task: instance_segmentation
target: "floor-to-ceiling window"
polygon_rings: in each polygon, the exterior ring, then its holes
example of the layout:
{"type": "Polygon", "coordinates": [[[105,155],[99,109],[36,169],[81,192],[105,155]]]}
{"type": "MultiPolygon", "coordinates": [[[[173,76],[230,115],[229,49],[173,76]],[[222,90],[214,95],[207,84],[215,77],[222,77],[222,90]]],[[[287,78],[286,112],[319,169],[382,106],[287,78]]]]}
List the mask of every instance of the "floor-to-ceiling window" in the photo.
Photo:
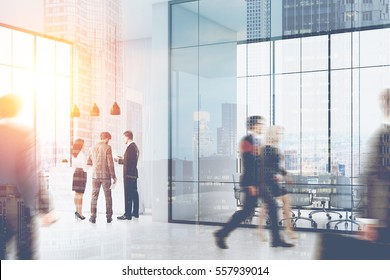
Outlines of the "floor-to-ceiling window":
{"type": "MultiPolygon", "coordinates": [[[[283,165],[294,178],[296,185],[306,186],[313,199],[313,204],[307,206],[307,211],[322,207],[337,208],[346,216],[341,205],[330,205],[329,197],[323,199],[321,192],[350,193],[352,201],[360,184],[359,177],[363,167],[369,139],[381,121],[377,100],[382,89],[390,87],[390,55],[386,48],[389,44],[390,34],[389,17],[384,4],[383,15],[370,25],[349,13],[350,5],[326,7],[318,7],[322,11],[318,17],[324,22],[318,30],[306,30],[288,23],[295,17],[295,22],[306,21],[294,1],[268,1],[254,0],[221,2],[217,0],[202,0],[198,1],[174,1],[171,5],[171,62],[170,99],[171,104],[170,157],[171,161],[170,186],[170,221],[214,223],[225,222],[237,208],[233,189],[239,180],[240,164],[238,149],[239,139],[246,134],[245,121],[248,115],[264,115],[271,126],[275,124],[285,126],[285,136],[281,145],[284,157],[283,165]],[[334,26],[327,24],[324,15],[338,23],[334,26]],[[265,15],[275,15],[267,20],[265,15]],[[330,13],[340,13],[338,17],[330,13]]],[[[312,228],[314,224],[302,222],[299,227],[312,228]]],[[[374,9],[367,6],[354,6],[353,9],[374,9]]],[[[327,228],[325,222],[318,227],[327,228]]],[[[310,20],[316,20],[314,15],[310,20]]]]}
{"type": "Polygon", "coordinates": [[[65,160],[70,162],[70,145],[71,123],[70,118],[72,45],[67,42],[45,37],[4,25],[0,25],[0,95],[11,93],[18,95],[22,98],[23,104],[22,110],[17,120],[36,129],[42,169],[47,171],[52,167],[60,164],[65,160]]]}

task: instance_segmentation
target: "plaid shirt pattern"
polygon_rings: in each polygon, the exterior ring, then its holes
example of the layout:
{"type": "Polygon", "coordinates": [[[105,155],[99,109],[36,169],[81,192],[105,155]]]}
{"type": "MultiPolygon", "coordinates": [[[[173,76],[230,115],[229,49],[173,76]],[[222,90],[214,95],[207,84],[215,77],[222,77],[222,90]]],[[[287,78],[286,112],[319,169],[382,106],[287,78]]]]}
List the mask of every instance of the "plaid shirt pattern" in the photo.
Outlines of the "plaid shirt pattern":
{"type": "Polygon", "coordinates": [[[114,163],[113,159],[111,146],[102,142],[100,142],[90,149],[90,155],[89,153],[88,163],[93,165],[93,171],[92,178],[95,179],[115,179],[116,177],[114,167],[114,163]]]}

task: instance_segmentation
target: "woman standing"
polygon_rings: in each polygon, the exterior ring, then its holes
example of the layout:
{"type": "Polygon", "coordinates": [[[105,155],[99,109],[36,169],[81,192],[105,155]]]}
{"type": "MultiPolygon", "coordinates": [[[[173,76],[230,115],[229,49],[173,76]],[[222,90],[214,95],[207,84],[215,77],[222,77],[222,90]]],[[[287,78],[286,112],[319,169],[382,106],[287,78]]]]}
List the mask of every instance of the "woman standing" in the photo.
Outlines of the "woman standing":
{"type": "Polygon", "coordinates": [[[85,191],[87,178],[87,160],[85,155],[83,151],[84,141],[83,139],[76,139],[73,145],[72,150],[72,167],[76,169],[73,174],[73,178],[72,189],[75,193],[74,201],[76,210],[75,214],[75,218],[78,219],[84,220],[85,218],[82,213],[82,207],[83,195],[85,191]]]}

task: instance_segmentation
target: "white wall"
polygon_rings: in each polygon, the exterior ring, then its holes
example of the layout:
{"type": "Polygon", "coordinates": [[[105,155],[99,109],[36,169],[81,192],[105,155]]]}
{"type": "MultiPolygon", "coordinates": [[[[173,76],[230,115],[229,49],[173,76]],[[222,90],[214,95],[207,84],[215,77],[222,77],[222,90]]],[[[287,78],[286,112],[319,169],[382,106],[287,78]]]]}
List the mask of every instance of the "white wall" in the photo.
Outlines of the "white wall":
{"type": "Polygon", "coordinates": [[[150,96],[145,96],[145,112],[149,119],[144,127],[144,131],[145,147],[149,147],[145,154],[145,160],[149,162],[145,166],[145,171],[148,170],[151,177],[150,183],[152,184],[153,194],[152,210],[153,216],[153,221],[168,221],[168,95],[169,87],[168,78],[169,62],[168,19],[168,3],[158,3],[153,5],[153,22],[152,45],[152,71],[151,75],[152,89],[150,96]]]}
{"type": "Polygon", "coordinates": [[[17,27],[40,33],[43,33],[44,29],[44,10],[43,8],[44,0],[14,0],[10,1],[4,0],[0,0],[0,22],[17,27]]]}

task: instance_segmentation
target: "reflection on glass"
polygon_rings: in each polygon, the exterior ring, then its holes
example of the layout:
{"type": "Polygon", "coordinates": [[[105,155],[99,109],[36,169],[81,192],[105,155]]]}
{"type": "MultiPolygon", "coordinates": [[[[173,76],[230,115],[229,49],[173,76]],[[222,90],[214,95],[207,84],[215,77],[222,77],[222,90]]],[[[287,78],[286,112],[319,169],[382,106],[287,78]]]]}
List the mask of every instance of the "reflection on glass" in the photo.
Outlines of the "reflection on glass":
{"type": "Polygon", "coordinates": [[[200,193],[199,200],[199,220],[203,222],[226,222],[236,210],[237,208],[236,203],[235,194],[233,190],[234,184],[232,183],[206,182],[202,182],[199,186],[200,193]]]}
{"type": "Polygon", "coordinates": [[[191,2],[173,5],[171,7],[171,21],[172,19],[171,28],[171,47],[174,48],[183,47],[194,46],[198,45],[198,3],[199,2],[195,1],[191,2]]]}
{"type": "Polygon", "coordinates": [[[195,142],[199,143],[199,175],[200,181],[208,180],[227,181],[231,181],[231,169],[235,164],[237,130],[237,126],[236,122],[237,118],[236,91],[237,87],[236,82],[236,52],[237,48],[235,43],[227,43],[200,47],[199,52],[199,87],[200,109],[198,116],[198,137],[195,142]]]}
{"type": "MultiPolygon", "coordinates": [[[[184,48],[172,50],[171,57],[171,74],[172,126],[172,158],[179,161],[189,161],[192,163],[196,160],[198,156],[196,152],[197,145],[194,146],[194,137],[197,127],[194,117],[195,112],[199,112],[198,105],[198,61],[197,63],[198,52],[197,48],[184,48]]],[[[180,180],[181,176],[194,178],[197,181],[197,170],[186,170],[191,173],[181,175],[177,174],[175,180],[180,180]]]]}
{"type": "MultiPolygon", "coordinates": [[[[237,27],[241,16],[226,19],[227,12],[216,11],[222,1],[211,0],[180,4],[182,15],[172,19],[172,33],[175,44],[171,50],[171,74],[172,136],[171,146],[173,165],[172,174],[174,195],[172,199],[173,205],[173,219],[193,221],[224,222],[236,208],[232,187],[233,176],[239,172],[239,160],[237,156],[237,144],[246,131],[245,122],[248,115],[264,115],[268,121],[285,127],[285,136],[281,145],[284,157],[284,167],[293,174],[296,181],[307,185],[312,190],[322,188],[332,191],[336,188],[329,183],[348,184],[358,184],[360,168],[363,164],[368,140],[381,121],[381,117],[376,98],[383,88],[390,87],[390,53],[387,49],[390,44],[390,28],[305,37],[285,39],[280,37],[261,42],[254,40],[271,30],[272,34],[289,35],[350,28],[362,25],[362,13],[356,13],[362,5],[355,5],[355,10],[347,9],[347,4],[334,1],[272,1],[271,9],[281,8],[278,12],[272,10],[270,14],[283,17],[281,32],[277,26],[267,26],[268,18],[264,17],[264,30],[258,29],[259,7],[255,7],[256,1],[247,1],[247,26],[247,40],[236,43],[231,35],[238,29],[225,30],[229,25],[237,27]],[[177,31],[185,28],[177,20],[189,15],[188,33],[177,31]],[[198,4],[201,16],[196,17],[197,13],[198,4]],[[211,36],[215,30],[220,30],[217,35],[211,36]],[[197,29],[197,18],[201,29],[197,29]],[[188,48],[190,43],[195,48],[188,48]],[[336,17],[341,19],[333,22],[336,17]]],[[[372,23],[377,22],[372,13],[372,23]]],[[[371,20],[366,14],[366,23],[371,20]]],[[[171,9],[179,8],[174,4],[171,9]]],[[[240,3],[234,0],[232,5],[240,3]]]]}
{"type": "Polygon", "coordinates": [[[172,199],[171,197],[172,205],[172,220],[193,221],[198,221],[198,182],[173,182],[171,187],[172,189],[172,199]]]}
{"type": "Polygon", "coordinates": [[[244,0],[237,0],[223,1],[223,3],[219,0],[210,0],[206,1],[199,1],[199,45],[234,42],[246,39],[247,16],[246,1],[244,0]],[[220,8],[222,4],[224,8],[220,8]]]}

